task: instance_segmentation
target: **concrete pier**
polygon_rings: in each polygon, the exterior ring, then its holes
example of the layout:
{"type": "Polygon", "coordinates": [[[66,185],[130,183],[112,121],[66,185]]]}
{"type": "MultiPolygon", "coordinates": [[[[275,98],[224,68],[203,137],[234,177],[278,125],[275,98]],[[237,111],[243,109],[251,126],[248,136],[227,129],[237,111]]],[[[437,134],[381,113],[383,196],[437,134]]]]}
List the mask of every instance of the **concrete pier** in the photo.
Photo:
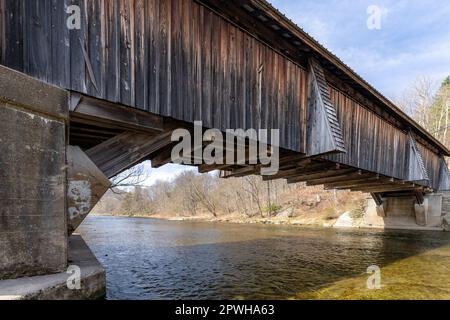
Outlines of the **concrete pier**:
{"type": "Polygon", "coordinates": [[[445,192],[426,195],[422,205],[417,205],[417,200],[413,197],[392,197],[383,199],[382,210],[372,199],[368,199],[368,205],[364,217],[363,227],[370,227],[390,229],[432,230],[450,230],[446,225],[450,217],[450,194],[445,192]]]}

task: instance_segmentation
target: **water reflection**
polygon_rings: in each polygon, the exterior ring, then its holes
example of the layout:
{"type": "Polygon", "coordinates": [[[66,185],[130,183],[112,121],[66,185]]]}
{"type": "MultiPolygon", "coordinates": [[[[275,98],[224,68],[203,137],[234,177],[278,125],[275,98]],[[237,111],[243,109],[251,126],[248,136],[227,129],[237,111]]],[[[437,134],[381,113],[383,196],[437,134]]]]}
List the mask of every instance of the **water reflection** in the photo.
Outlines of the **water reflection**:
{"type": "Polygon", "coordinates": [[[375,231],[312,229],[282,226],[242,225],[160,221],[162,220],[98,217],[89,217],[80,230],[96,255],[107,269],[108,289],[108,299],[276,299],[297,298],[301,299],[380,298],[404,297],[406,291],[407,298],[423,298],[423,286],[427,285],[426,298],[450,298],[450,279],[440,274],[448,274],[450,263],[450,233],[442,233],[398,231],[375,231]],[[365,286],[367,278],[366,271],[370,265],[377,265],[383,268],[384,288],[378,292],[368,292],[365,286]]]}

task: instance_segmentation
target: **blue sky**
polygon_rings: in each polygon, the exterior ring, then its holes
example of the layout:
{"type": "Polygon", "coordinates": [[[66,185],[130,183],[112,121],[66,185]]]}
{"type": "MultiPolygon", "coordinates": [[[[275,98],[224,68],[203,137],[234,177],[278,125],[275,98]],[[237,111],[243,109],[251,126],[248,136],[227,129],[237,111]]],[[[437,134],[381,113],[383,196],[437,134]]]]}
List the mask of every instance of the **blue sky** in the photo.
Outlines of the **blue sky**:
{"type": "Polygon", "coordinates": [[[389,98],[394,99],[400,96],[402,91],[413,81],[421,76],[427,76],[438,84],[450,73],[450,0],[372,0],[368,1],[344,0],[319,0],[315,1],[307,0],[272,0],[273,5],[286,15],[347,64],[377,89],[389,98]],[[367,8],[371,5],[377,5],[382,11],[381,30],[368,30],[367,25],[367,8]]]}
{"type": "MultiPolygon", "coordinates": [[[[425,76],[433,80],[436,88],[444,78],[450,74],[450,1],[446,0],[331,0],[271,0],[272,4],[347,64],[366,80],[387,97],[394,100],[402,95],[405,89],[417,78],[425,76]],[[377,5],[382,11],[380,30],[369,30],[367,26],[367,8],[371,5],[377,5]]],[[[145,184],[150,185],[157,180],[169,180],[187,168],[173,165],[169,165],[157,170],[150,170],[150,177],[145,184]]]]}

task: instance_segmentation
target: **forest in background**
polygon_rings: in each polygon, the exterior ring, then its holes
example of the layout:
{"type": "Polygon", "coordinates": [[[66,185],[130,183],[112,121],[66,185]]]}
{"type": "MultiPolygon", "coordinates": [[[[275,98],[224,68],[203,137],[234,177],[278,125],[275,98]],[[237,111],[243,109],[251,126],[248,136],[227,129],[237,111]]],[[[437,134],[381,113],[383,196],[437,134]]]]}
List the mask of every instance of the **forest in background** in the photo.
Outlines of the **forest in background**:
{"type": "Polygon", "coordinates": [[[201,174],[191,171],[187,171],[182,173],[171,182],[159,181],[150,187],[137,186],[128,191],[112,190],[103,198],[94,210],[94,214],[107,214],[133,216],[176,217],[221,218],[226,217],[258,218],[287,218],[302,217],[314,220],[331,221],[335,220],[343,213],[347,211],[362,212],[367,196],[361,193],[353,193],[345,191],[325,190],[321,187],[307,187],[304,183],[288,184],[285,180],[265,181],[259,176],[251,176],[240,178],[220,179],[217,173],[211,174],[201,174]]]}

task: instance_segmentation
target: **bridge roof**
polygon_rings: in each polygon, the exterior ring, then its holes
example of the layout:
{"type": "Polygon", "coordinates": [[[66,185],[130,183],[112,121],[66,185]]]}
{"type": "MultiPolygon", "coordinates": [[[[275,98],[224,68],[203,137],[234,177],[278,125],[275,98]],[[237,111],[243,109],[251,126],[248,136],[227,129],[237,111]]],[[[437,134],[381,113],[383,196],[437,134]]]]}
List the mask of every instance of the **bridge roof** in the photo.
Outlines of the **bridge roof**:
{"type": "Polygon", "coordinates": [[[247,0],[239,1],[239,5],[232,3],[230,6],[230,1],[210,0],[199,0],[232,21],[247,31],[251,32],[263,41],[281,51],[293,60],[301,61],[308,55],[312,55],[319,59],[327,70],[378,105],[403,124],[405,130],[411,129],[424,143],[436,148],[438,152],[446,156],[450,156],[450,150],[446,147],[426,130],[360,76],[340,59],[282,13],[266,0],[247,0]],[[255,18],[249,23],[245,23],[250,17],[255,18]]]}

